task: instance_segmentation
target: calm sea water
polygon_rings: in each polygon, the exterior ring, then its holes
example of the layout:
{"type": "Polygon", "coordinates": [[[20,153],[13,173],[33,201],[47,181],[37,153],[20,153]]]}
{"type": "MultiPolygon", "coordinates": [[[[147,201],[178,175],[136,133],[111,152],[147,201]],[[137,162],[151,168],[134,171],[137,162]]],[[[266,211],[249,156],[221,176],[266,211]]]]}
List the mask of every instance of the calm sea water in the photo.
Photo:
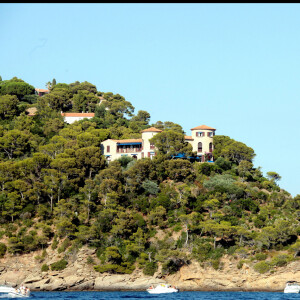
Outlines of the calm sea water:
{"type": "Polygon", "coordinates": [[[200,299],[204,300],[220,300],[224,299],[229,300],[229,299],[240,300],[238,299],[245,300],[257,300],[257,299],[261,300],[300,299],[300,294],[285,294],[282,292],[278,293],[264,292],[182,292],[166,295],[168,294],[151,295],[146,292],[31,292],[32,296],[28,299],[36,300],[40,299],[45,300],[63,300],[67,299],[86,300],[102,300],[113,299],[136,300],[149,299],[153,300],[158,299],[181,299],[196,300],[200,299]]]}

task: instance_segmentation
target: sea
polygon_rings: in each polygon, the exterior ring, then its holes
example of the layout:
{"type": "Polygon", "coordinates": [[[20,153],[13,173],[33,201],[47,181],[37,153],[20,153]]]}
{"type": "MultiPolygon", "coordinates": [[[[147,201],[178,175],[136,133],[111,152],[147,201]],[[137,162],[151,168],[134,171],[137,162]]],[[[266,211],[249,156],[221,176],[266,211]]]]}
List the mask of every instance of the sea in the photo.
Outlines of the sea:
{"type": "Polygon", "coordinates": [[[150,300],[161,299],[169,300],[181,299],[194,300],[199,299],[204,300],[220,300],[224,299],[229,300],[229,299],[238,300],[252,300],[257,299],[261,300],[300,299],[300,294],[285,294],[282,292],[198,292],[185,292],[185,291],[177,293],[152,295],[146,292],[117,292],[119,291],[111,292],[95,292],[89,291],[91,292],[31,292],[31,295],[29,299],[36,300],[40,299],[43,300],[67,300],[71,299],[80,300],[105,300],[110,299],[135,300],[152,299],[150,300]]]}

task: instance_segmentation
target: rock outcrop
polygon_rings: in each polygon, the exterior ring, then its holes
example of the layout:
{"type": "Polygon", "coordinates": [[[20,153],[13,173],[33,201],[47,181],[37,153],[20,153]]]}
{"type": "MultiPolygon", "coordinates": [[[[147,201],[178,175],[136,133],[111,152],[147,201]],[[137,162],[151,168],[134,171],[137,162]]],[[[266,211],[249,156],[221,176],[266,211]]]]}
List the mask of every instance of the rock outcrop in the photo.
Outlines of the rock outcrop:
{"type": "Polygon", "coordinates": [[[195,262],[188,265],[184,266],[175,274],[163,277],[159,270],[154,276],[146,276],[139,270],[135,270],[131,275],[119,275],[101,274],[93,270],[93,265],[87,263],[87,258],[91,256],[95,257],[95,251],[84,247],[79,252],[68,259],[69,263],[65,269],[61,271],[53,271],[41,272],[41,266],[45,263],[49,264],[61,259],[62,255],[57,254],[57,252],[49,250],[44,262],[30,254],[26,254],[21,256],[6,256],[0,260],[0,284],[5,284],[16,286],[22,283],[29,287],[35,291],[53,291],[68,290],[72,291],[95,290],[144,290],[151,285],[155,285],[159,283],[169,283],[176,286],[181,290],[200,290],[205,291],[210,290],[219,291],[283,291],[286,281],[291,280],[295,280],[300,281],[300,262],[296,261],[291,263],[287,266],[276,269],[273,273],[260,274],[254,271],[253,268],[245,264],[239,270],[237,267],[237,262],[229,259],[224,259],[222,270],[215,270],[212,268],[204,268],[195,262]]]}

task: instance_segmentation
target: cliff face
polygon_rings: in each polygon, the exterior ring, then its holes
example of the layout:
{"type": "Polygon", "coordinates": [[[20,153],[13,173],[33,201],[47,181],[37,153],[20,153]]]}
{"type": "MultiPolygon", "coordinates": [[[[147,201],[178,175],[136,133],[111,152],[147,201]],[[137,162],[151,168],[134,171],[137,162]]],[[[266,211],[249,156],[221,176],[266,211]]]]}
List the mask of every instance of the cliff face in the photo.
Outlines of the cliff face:
{"type": "Polygon", "coordinates": [[[89,290],[144,290],[150,286],[160,283],[169,283],[175,285],[181,290],[214,290],[231,291],[235,290],[246,291],[283,291],[286,281],[291,280],[296,280],[300,281],[300,262],[292,262],[288,266],[277,269],[273,274],[269,273],[261,275],[245,264],[241,269],[237,268],[236,262],[228,259],[224,259],[222,270],[217,271],[212,268],[202,268],[198,263],[194,262],[187,266],[183,266],[180,271],[173,275],[162,277],[159,270],[153,277],[143,275],[141,271],[135,270],[131,275],[118,275],[102,274],[95,272],[92,265],[87,264],[87,256],[95,256],[95,251],[87,248],[82,248],[77,254],[69,258],[69,263],[66,269],[62,271],[55,271],[41,272],[41,265],[45,263],[50,264],[57,261],[62,258],[57,252],[48,251],[48,255],[45,261],[41,262],[36,259],[35,255],[29,254],[18,256],[10,256],[0,259],[0,284],[19,285],[22,283],[34,290],[46,291],[65,290],[72,290],[76,291],[89,290]]]}

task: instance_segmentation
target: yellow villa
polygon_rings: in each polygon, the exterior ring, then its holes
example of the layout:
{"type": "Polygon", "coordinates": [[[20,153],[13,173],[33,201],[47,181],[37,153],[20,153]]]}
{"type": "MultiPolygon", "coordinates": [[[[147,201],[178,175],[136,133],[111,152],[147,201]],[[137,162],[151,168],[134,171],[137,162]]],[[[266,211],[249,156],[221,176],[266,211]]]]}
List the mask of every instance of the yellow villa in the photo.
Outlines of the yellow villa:
{"type": "MultiPolygon", "coordinates": [[[[126,139],[122,140],[110,139],[106,140],[101,143],[102,152],[105,157],[106,155],[107,161],[119,159],[123,156],[130,156],[136,159],[147,158],[145,157],[152,158],[155,154],[155,146],[149,141],[153,136],[162,131],[154,127],[152,127],[141,131],[142,135],[141,139],[126,139]]],[[[185,136],[185,141],[190,143],[193,147],[193,151],[197,153],[199,160],[203,162],[206,159],[211,161],[213,159],[212,155],[213,147],[213,137],[215,134],[216,129],[209,127],[205,125],[201,125],[191,129],[192,136],[185,136]]]]}

